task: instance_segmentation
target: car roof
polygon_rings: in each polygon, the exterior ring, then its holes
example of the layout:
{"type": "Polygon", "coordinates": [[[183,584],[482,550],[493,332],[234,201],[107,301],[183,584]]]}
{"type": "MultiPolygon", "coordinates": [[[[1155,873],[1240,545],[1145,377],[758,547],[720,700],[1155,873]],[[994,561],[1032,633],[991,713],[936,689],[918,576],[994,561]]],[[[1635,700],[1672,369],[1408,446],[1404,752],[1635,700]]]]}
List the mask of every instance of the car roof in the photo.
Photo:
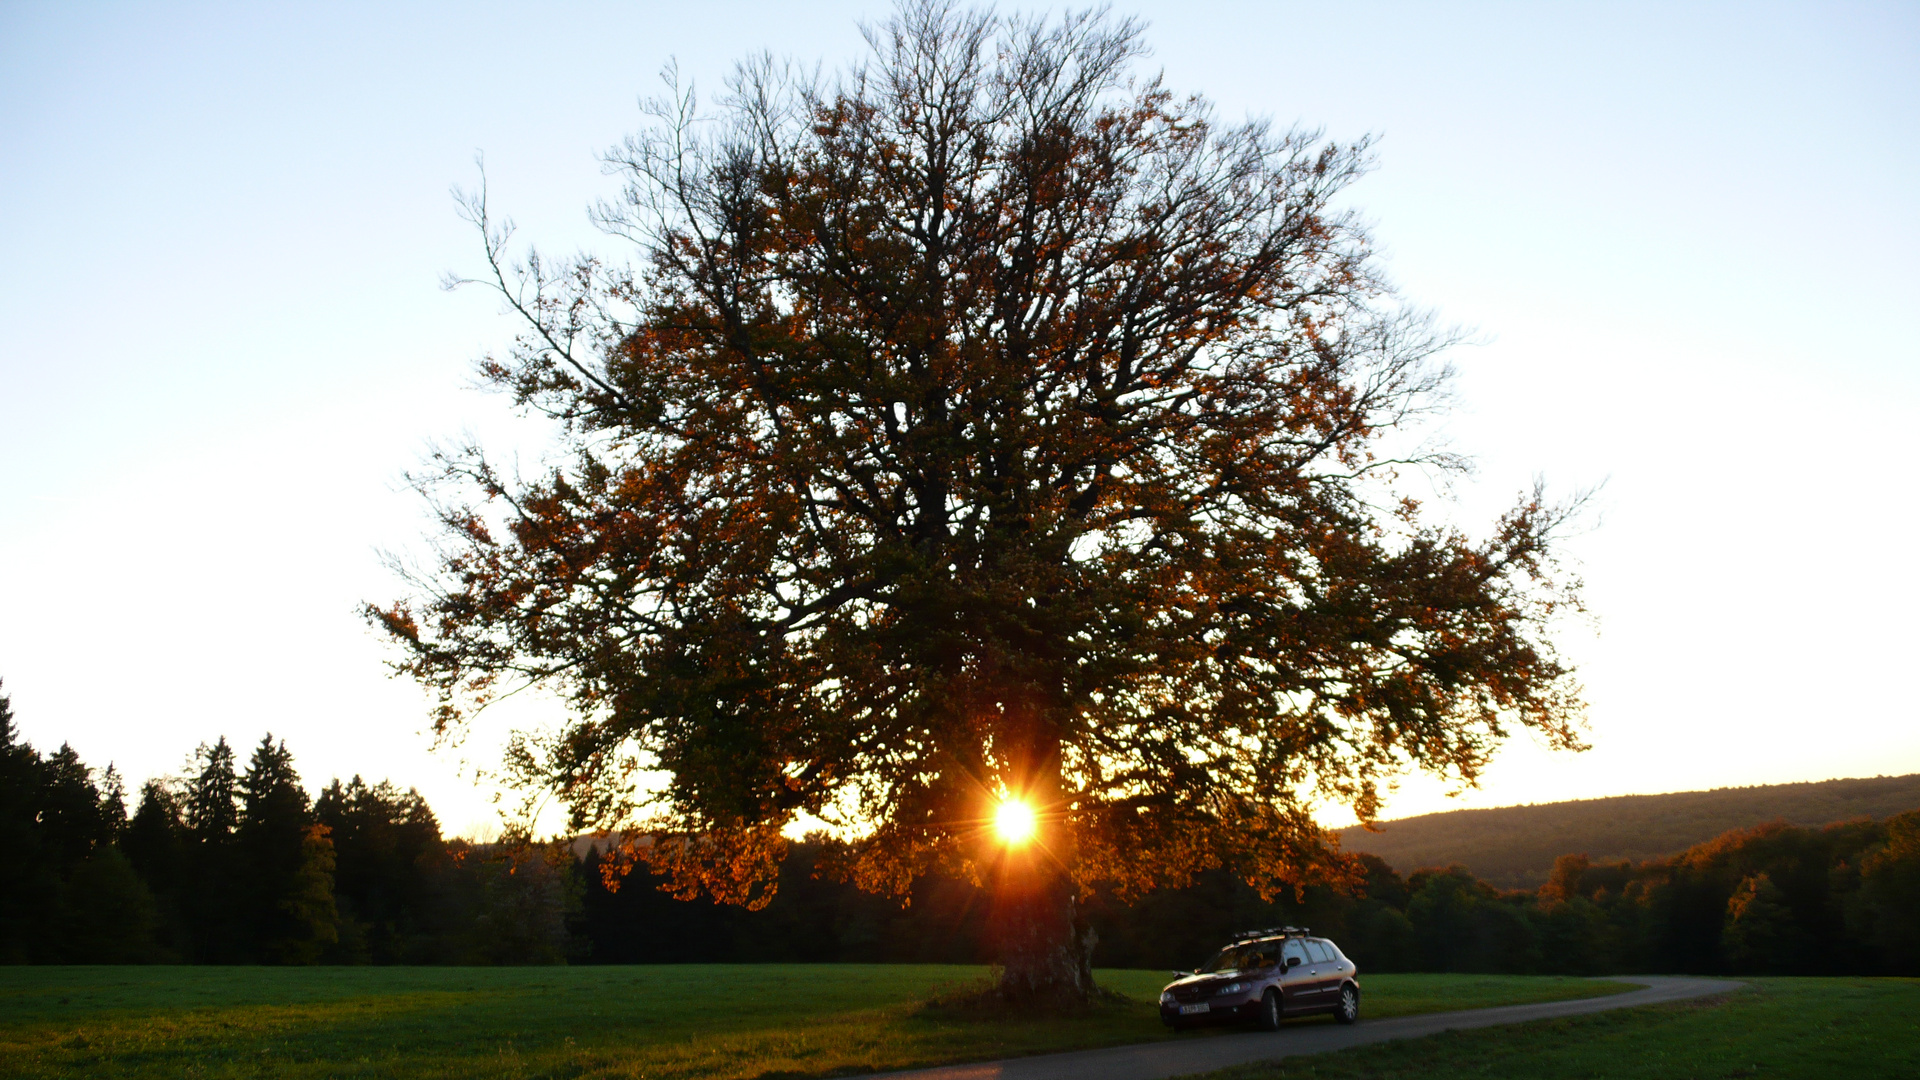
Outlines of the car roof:
{"type": "Polygon", "coordinates": [[[1277,940],[1292,937],[1304,938],[1311,936],[1308,928],[1288,926],[1235,932],[1230,937],[1229,945],[1237,945],[1256,941],[1277,940]]]}

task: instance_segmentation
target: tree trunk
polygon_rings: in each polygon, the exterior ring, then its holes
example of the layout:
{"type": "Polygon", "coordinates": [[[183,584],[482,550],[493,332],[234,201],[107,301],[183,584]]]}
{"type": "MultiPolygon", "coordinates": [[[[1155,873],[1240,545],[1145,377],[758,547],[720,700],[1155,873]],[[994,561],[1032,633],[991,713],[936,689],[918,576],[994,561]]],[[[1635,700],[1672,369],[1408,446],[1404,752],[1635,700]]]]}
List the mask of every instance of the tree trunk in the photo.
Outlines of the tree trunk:
{"type": "Polygon", "coordinates": [[[1006,874],[995,896],[993,926],[1000,967],[998,990],[1009,1001],[1049,1005],[1074,1005],[1086,1002],[1094,989],[1090,961],[1098,935],[1079,918],[1072,883],[1063,872],[1045,872],[1034,866],[1035,873],[1018,875],[1025,879],[1016,889],[1006,874]]]}
{"type": "Polygon", "coordinates": [[[990,926],[1000,968],[997,988],[1003,999],[1042,1005],[1076,1005],[1085,1003],[1094,989],[1090,964],[1097,936],[1079,915],[1070,869],[1074,855],[1070,834],[1062,819],[1064,804],[1057,752],[1035,754],[1040,762],[1023,794],[1037,810],[1038,828],[1033,840],[1003,851],[995,884],[990,926]]]}

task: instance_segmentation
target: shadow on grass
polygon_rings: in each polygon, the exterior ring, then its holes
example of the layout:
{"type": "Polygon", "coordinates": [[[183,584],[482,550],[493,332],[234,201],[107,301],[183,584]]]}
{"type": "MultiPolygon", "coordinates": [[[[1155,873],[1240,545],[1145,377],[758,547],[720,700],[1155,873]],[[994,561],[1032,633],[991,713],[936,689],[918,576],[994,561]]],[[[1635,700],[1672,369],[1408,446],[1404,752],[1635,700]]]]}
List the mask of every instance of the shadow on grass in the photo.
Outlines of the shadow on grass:
{"type": "Polygon", "coordinates": [[[990,977],[940,986],[908,1014],[910,1018],[963,1023],[1028,1022],[1038,1020],[1076,1020],[1135,1011],[1142,1004],[1126,994],[1098,985],[1085,1001],[1061,999],[1015,1001],[999,991],[990,977]]]}

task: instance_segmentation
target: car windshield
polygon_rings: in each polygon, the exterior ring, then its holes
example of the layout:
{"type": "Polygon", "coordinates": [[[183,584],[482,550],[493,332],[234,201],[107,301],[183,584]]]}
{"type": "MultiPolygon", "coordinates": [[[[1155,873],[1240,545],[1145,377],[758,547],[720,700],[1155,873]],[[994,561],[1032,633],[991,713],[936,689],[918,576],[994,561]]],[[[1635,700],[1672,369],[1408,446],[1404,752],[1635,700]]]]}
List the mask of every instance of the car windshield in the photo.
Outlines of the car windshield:
{"type": "Polygon", "coordinates": [[[1260,966],[1263,943],[1246,943],[1227,947],[1196,972],[1200,974],[1208,974],[1247,970],[1260,966]]]}

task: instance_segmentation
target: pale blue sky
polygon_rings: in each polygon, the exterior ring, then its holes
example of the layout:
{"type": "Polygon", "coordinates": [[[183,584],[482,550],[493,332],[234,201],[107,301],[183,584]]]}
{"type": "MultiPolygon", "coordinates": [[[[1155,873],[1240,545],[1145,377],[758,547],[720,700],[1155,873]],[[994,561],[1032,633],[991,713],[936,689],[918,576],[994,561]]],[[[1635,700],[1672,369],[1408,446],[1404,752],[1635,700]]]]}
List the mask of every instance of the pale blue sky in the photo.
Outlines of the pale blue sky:
{"type": "MultiPolygon", "coordinates": [[[[286,735],[311,783],[354,770],[420,786],[455,831],[488,819],[485,792],[459,777],[459,753],[428,753],[419,691],[386,679],[354,604],[394,594],[374,549],[413,544],[424,521],[396,480],[433,437],[510,434],[497,402],[465,389],[472,357],[509,331],[483,294],[440,292],[440,273],[474,268],[477,249],[446,194],[485,151],[496,204],[547,248],[595,245],[583,207],[611,190],[593,155],[637,125],[635,103],[669,57],[710,87],[733,58],[763,48],[836,63],[862,48],[853,23],[882,4],[133,5],[0,3],[0,611],[0,672],[29,737],[142,776],[175,769],[198,740],[286,735]]],[[[1408,783],[1389,812],[1920,770],[1920,709],[1908,688],[1920,644],[1914,453],[1920,422],[1920,4],[1309,4],[1141,3],[1158,63],[1175,89],[1206,92],[1229,118],[1254,113],[1382,138],[1379,171],[1353,191],[1408,295],[1480,330],[1486,343],[1458,353],[1460,406],[1446,433],[1483,466],[1458,499],[1463,521],[1482,520],[1540,471],[1562,491],[1606,479],[1599,525],[1575,541],[1596,622],[1565,636],[1591,691],[1593,752],[1551,756],[1520,740],[1476,792],[1449,802],[1430,784],[1408,783]]],[[[511,712],[475,733],[464,752],[485,764],[511,712]]]]}

